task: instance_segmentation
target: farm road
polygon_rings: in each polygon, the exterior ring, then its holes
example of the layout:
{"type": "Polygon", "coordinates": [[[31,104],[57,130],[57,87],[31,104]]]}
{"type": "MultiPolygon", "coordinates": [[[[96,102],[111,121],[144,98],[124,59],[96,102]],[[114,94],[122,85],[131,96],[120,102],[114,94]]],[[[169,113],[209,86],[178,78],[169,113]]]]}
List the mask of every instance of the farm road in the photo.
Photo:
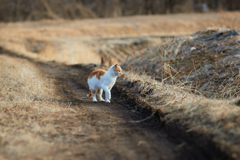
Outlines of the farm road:
{"type": "MultiPolygon", "coordinates": [[[[43,159],[101,159],[107,159],[142,160],[157,160],[202,159],[214,159],[214,152],[210,155],[200,148],[185,141],[178,137],[178,132],[174,133],[163,126],[157,117],[138,123],[133,123],[128,121],[135,121],[143,119],[150,115],[150,113],[144,113],[135,109],[134,105],[123,98],[121,98],[121,94],[114,88],[112,92],[112,100],[111,104],[101,103],[92,103],[91,99],[86,98],[88,92],[86,79],[88,74],[91,72],[91,65],[66,65],[53,62],[41,62],[27,57],[19,56],[14,53],[3,51],[9,58],[26,59],[30,62],[35,64],[40,70],[44,72],[47,77],[55,80],[56,87],[64,93],[68,100],[69,101],[62,102],[75,109],[78,114],[70,115],[63,118],[67,121],[57,121],[51,125],[56,125],[58,129],[57,131],[60,138],[55,137],[49,133],[48,138],[42,137],[41,138],[54,144],[55,148],[51,158],[47,157],[40,157],[43,159]]],[[[33,159],[37,158],[32,155],[28,155],[33,159]]]]}

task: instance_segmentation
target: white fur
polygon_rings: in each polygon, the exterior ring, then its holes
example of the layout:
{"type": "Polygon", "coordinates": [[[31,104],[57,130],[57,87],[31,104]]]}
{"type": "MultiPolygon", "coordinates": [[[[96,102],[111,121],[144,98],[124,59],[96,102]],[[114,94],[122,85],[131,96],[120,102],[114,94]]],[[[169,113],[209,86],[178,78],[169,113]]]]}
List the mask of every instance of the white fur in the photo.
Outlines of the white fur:
{"type": "Polygon", "coordinates": [[[96,91],[99,89],[100,89],[100,94],[95,93],[94,95],[92,92],[92,98],[93,102],[97,102],[97,100],[102,101],[104,101],[104,99],[102,97],[102,93],[104,90],[105,94],[105,100],[106,103],[110,103],[111,95],[111,90],[114,85],[116,81],[117,77],[121,75],[121,73],[122,69],[120,72],[114,70],[115,65],[112,65],[109,70],[102,76],[100,76],[100,81],[96,76],[96,75],[91,78],[89,78],[87,82],[88,82],[89,88],[90,89],[96,91]]]}

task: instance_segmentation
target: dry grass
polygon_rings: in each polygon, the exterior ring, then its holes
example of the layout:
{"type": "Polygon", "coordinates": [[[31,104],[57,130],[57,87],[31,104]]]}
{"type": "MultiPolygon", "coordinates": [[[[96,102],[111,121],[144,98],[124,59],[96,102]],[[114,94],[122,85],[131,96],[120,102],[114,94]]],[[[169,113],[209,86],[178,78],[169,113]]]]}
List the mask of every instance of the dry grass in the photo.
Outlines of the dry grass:
{"type": "Polygon", "coordinates": [[[144,103],[151,105],[154,110],[159,110],[162,114],[161,120],[167,123],[176,122],[184,126],[188,132],[194,132],[203,135],[209,139],[221,150],[234,159],[240,159],[240,110],[239,106],[239,102],[231,99],[239,98],[239,70],[240,66],[239,59],[239,37],[235,31],[228,28],[222,29],[223,28],[214,27],[186,36],[181,36],[158,43],[141,51],[138,55],[131,58],[123,63],[123,69],[127,71],[124,80],[118,83],[123,87],[130,92],[140,95],[139,103],[144,107],[144,103]]]}
{"type": "Polygon", "coordinates": [[[93,39],[107,37],[115,37],[142,36],[151,35],[158,36],[181,35],[190,34],[199,30],[203,30],[207,27],[212,26],[222,27],[224,26],[238,28],[239,26],[239,12],[224,12],[220,13],[194,14],[179,14],[167,15],[145,16],[137,16],[107,19],[102,19],[70,21],[46,21],[18,23],[0,23],[0,45],[5,47],[6,49],[29,56],[46,60],[54,60],[71,64],[78,63],[100,63],[100,57],[99,53],[94,51],[91,46],[93,39]],[[30,44],[32,47],[28,48],[30,44]]]}
{"type": "Polygon", "coordinates": [[[221,29],[217,28],[211,28],[186,36],[182,36],[162,42],[141,51],[139,55],[129,59],[123,63],[126,70],[132,70],[141,73],[145,73],[158,80],[161,81],[184,88],[188,91],[203,95],[209,98],[233,99],[239,96],[239,69],[240,65],[239,60],[239,37],[234,30],[226,29],[221,29]]]}
{"type": "Polygon", "coordinates": [[[117,84],[121,86],[126,90],[135,94],[138,93],[141,97],[139,102],[143,107],[145,103],[151,105],[154,110],[159,110],[162,116],[160,120],[167,123],[172,122],[176,122],[180,124],[186,128],[188,132],[195,132],[206,137],[210,140],[214,142],[219,149],[226,153],[231,157],[235,159],[240,159],[240,137],[239,133],[240,129],[240,109],[238,106],[230,104],[229,100],[217,100],[204,98],[203,96],[197,96],[186,91],[186,89],[179,88],[178,86],[170,85],[154,80],[150,77],[146,75],[139,76],[130,72],[126,72],[124,79],[117,84]]]}
{"type": "Polygon", "coordinates": [[[75,115],[76,111],[74,109],[70,108],[68,103],[63,102],[68,100],[59,92],[57,94],[53,79],[49,78],[36,68],[36,66],[26,60],[17,59],[2,55],[0,55],[0,70],[1,74],[0,79],[1,82],[0,87],[1,100],[0,105],[0,138],[1,158],[5,157],[7,159],[28,159],[48,157],[47,159],[52,159],[55,152],[59,149],[65,146],[58,140],[66,137],[61,136],[60,131],[64,129],[59,124],[69,120],[64,119],[69,115],[75,115]],[[59,143],[53,143],[53,141],[59,141],[59,143]]]}

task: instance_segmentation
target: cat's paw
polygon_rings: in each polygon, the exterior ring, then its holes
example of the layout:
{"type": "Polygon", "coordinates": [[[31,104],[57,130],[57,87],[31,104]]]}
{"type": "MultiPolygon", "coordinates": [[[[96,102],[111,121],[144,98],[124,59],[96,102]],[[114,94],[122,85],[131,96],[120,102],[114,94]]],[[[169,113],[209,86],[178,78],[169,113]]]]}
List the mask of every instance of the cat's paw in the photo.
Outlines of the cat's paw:
{"type": "Polygon", "coordinates": [[[109,103],[110,103],[110,100],[107,100],[104,102],[109,103]]]}
{"type": "Polygon", "coordinates": [[[102,102],[106,100],[102,98],[103,99],[98,100],[102,102]]]}
{"type": "Polygon", "coordinates": [[[96,103],[97,101],[98,100],[93,100],[93,103],[96,103]]]}

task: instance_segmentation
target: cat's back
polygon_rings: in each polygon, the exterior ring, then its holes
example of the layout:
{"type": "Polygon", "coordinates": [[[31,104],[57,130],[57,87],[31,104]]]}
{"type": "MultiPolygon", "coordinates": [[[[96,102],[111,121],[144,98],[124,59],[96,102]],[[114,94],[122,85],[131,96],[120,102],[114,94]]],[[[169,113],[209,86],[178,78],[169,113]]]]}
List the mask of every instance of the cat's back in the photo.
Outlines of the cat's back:
{"type": "Polygon", "coordinates": [[[97,70],[96,70],[90,73],[88,77],[88,81],[89,80],[93,79],[100,80],[103,75],[108,71],[100,69],[99,69],[97,70]]]}

